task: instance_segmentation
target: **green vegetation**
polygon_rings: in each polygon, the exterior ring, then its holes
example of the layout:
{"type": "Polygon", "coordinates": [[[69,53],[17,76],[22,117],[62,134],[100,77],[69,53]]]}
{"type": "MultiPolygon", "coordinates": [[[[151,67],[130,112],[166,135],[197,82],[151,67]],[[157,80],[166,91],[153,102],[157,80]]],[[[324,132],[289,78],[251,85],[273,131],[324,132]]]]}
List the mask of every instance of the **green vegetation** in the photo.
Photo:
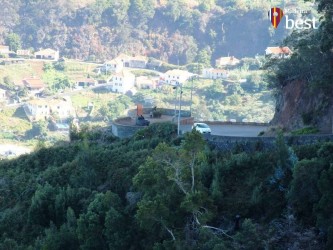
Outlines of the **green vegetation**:
{"type": "Polygon", "coordinates": [[[183,138],[177,138],[175,124],[152,124],[129,139],[119,140],[100,130],[93,131],[83,128],[79,131],[73,131],[71,143],[62,144],[49,148],[38,143],[35,153],[13,160],[0,162],[1,187],[0,248],[6,249],[260,249],[268,246],[286,250],[296,244],[303,249],[323,249],[332,247],[332,215],[331,210],[333,193],[331,189],[333,144],[327,143],[291,148],[285,145],[282,137],[278,137],[275,148],[262,152],[244,152],[239,149],[227,154],[209,147],[198,132],[186,133],[183,138]]]}
{"type": "MultiPolygon", "coordinates": [[[[267,24],[267,11],[275,4],[280,6],[284,4],[283,0],[272,1],[218,0],[205,1],[201,0],[167,0],[163,1],[151,0],[135,0],[113,1],[106,0],[64,1],[60,0],[50,1],[39,0],[31,1],[17,0],[14,6],[10,0],[2,0],[2,6],[6,13],[2,15],[5,32],[1,35],[2,40],[15,49],[20,45],[24,48],[31,48],[35,50],[48,47],[59,49],[62,56],[69,58],[100,62],[113,57],[120,52],[125,52],[129,54],[143,54],[179,65],[188,64],[198,62],[208,66],[219,56],[225,56],[229,53],[237,57],[252,56],[263,54],[267,45],[272,44],[284,37],[288,32],[274,32],[267,24]]],[[[303,8],[304,4],[299,3],[303,8]]]]}
{"type": "Polygon", "coordinates": [[[292,135],[298,135],[311,134],[315,134],[319,132],[320,131],[316,128],[312,127],[304,127],[306,128],[299,129],[291,132],[292,135]]]}
{"type": "Polygon", "coordinates": [[[276,118],[275,120],[276,124],[283,124],[287,129],[304,126],[321,128],[327,127],[324,132],[328,132],[331,118],[330,111],[332,107],[332,82],[333,76],[332,65],[333,67],[332,54],[333,39],[332,35],[333,25],[333,15],[331,10],[333,7],[332,1],[321,0],[317,0],[319,14],[321,15],[319,29],[314,28],[302,30],[294,30],[292,34],[286,38],[283,44],[291,48],[293,52],[290,58],[279,59],[273,58],[267,62],[265,66],[268,70],[269,79],[267,81],[272,88],[277,99],[276,118]],[[295,98],[298,101],[291,100],[295,98]],[[289,106],[284,104],[289,103],[289,106]]]}

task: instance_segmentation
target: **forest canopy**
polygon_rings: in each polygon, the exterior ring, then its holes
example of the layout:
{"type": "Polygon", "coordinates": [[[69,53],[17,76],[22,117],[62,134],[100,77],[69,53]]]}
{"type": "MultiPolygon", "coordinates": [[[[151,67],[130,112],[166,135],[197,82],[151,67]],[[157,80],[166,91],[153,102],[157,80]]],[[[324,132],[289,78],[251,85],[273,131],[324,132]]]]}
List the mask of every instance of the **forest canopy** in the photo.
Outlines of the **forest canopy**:
{"type": "MultiPolygon", "coordinates": [[[[122,52],[130,54],[143,54],[176,64],[186,64],[201,60],[201,51],[208,51],[211,60],[223,56],[232,55],[238,57],[248,57],[263,54],[266,47],[270,44],[275,44],[287,34],[283,31],[272,32],[267,17],[267,10],[271,7],[269,3],[258,1],[232,0],[228,1],[176,0],[161,1],[153,0],[107,0],[85,1],[39,0],[29,1],[19,0],[14,2],[10,0],[1,0],[0,21],[1,25],[0,36],[0,42],[12,45],[13,50],[21,47],[27,49],[51,48],[60,50],[62,56],[78,59],[91,60],[102,60],[111,58],[122,52]]],[[[281,4],[283,1],[274,1],[281,4]]]]}
{"type": "Polygon", "coordinates": [[[333,146],[331,142],[291,148],[284,141],[283,137],[278,137],[274,148],[249,152],[237,147],[230,152],[218,150],[206,143],[202,135],[194,131],[177,138],[174,124],[156,124],[138,132],[133,138],[121,140],[98,131],[84,132],[72,136],[73,141],[69,144],[60,144],[51,148],[40,147],[35,153],[0,163],[1,186],[0,221],[0,249],[191,249],[263,249],[268,246],[278,249],[286,249],[296,245],[302,249],[323,249],[325,244],[328,250],[332,247],[332,219],[333,193],[331,182],[333,177],[332,164],[333,146]]]}

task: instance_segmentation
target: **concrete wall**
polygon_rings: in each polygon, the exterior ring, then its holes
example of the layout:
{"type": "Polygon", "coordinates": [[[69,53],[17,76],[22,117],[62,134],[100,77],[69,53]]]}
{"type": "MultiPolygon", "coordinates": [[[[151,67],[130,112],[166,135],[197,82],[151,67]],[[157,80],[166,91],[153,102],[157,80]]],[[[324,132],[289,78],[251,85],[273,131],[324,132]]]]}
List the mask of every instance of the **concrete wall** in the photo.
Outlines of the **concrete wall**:
{"type": "Polygon", "coordinates": [[[111,123],[112,129],[112,134],[121,138],[127,138],[132,136],[139,130],[146,127],[143,126],[141,128],[140,126],[126,125],[121,124],[118,122],[129,120],[127,119],[131,120],[131,118],[129,117],[125,117],[123,118],[119,118],[115,120],[111,123]]]}
{"type": "MultiPolygon", "coordinates": [[[[238,148],[242,149],[246,151],[263,150],[271,149],[275,147],[276,137],[240,137],[224,136],[204,135],[205,138],[209,145],[213,146],[217,149],[224,151],[229,151],[238,148]]],[[[333,135],[304,135],[302,136],[288,136],[284,137],[286,142],[288,146],[295,145],[299,145],[314,144],[318,142],[333,141],[333,135]]]]}
{"type": "Polygon", "coordinates": [[[249,122],[239,122],[223,121],[201,121],[199,122],[203,122],[209,125],[242,125],[259,126],[267,126],[270,124],[268,123],[249,122]]]}

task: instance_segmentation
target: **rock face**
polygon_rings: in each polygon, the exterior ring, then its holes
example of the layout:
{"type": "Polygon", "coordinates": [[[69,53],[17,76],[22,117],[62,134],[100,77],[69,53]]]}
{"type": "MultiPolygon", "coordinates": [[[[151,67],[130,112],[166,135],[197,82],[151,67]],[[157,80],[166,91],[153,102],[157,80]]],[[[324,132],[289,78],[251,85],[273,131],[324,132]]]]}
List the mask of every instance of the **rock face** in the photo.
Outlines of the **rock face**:
{"type": "Polygon", "coordinates": [[[285,85],[277,96],[275,114],[270,124],[274,126],[279,126],[288,130],[289,131],[305,127],[306,126],[311,126],[316,128],[323,133],[332,133],[333,105],[333,89],[327,91],[319,90],[313,87],[309,87],[306,81],[298,80],[294,80],[285,85]]]}

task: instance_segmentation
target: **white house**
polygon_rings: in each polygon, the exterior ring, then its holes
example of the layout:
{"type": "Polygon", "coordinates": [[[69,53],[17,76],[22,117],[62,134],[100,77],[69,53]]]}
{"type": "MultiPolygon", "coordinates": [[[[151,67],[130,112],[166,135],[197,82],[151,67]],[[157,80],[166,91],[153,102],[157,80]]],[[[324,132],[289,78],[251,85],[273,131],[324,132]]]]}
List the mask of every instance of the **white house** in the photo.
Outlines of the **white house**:
{"type": "Polygon", "coordinates": [[[122,62],[123,67],[138,68],[146,68],[148,62],[148,58],[145,56],[138,55],[134,56],[129,56],[125,54],[122,53],[118,55],[114,60],[117,60],[118,62],[122,62]]]}
{"type": "Polygon", "coordinates": [[[138,55],[136,56],[134,56],[130,58],[129,63],[129,67],[134,68],[146,68],[148,62],[148,58],[146,56],[142,56],[138,55]]]}
{"type": "Polygon", "coordinates": [[[25,112],[29,119],[29,120],[33,121],[46,120],[50,117],[50,108],[48,103],[44,100],[31,100],[27,102],[26,103],[24,107],[25,112]]]}
{"type": "Polygon", "coordinates": [[[31,100],[26,103],[24,107],[26,114],[31,121],[47,120],[48,118],[52,117],[56,119],[67,119],[71,117],[75,117],[75,110],[72,104],[70,97],[60,97],[62,98],[57,98],[50,100],[39,99],[31,100]]]}
{"type": "Polygon", "coordinates": [[[107,83],[108,84],[107,88],[114,92],[116,92],[124,94],[134,88],[135,82],[135,75],[128,71],[124,70],[123,70],[120,72],[116,73],[111,76],[107,83]]]}
{"type": "Polygon", "coordinates": [[[193,74],[187,71],[175,69],[176,70],[171,70],[167,71],[164,75],[164,81],[169,84],[176,84],[177,82],[180,83],[184,83],[193,76],[193,74]]]}
{"type": "Polygon", "coordinates": [[[23,85],[28,89],[30,94],[34,95],[38,95],[39,94],[44,90],[46,86],[42,80],[41,79],[32,77],[33,78],[26,78],[22,80],[23,85]]]}
{"type": "Polygon", "coordinates": [[[116,60],[121,62],[124,68],[125,67],[130,67],[130,61],[132,57],[127,55],[123,53],[120,54],[115,58],[116,60]]]}
{"type": "Polygon", "coordinates": [[[64,96],[66,97],[56,98],[58,99],[53,99],[49,102],[50,110],[51,115],[55,117],[53,118],[60,119],[67,119],[71,117],[75,117],[75,110],[72,104],[72,102],[69,96],[64,96]]]}
{"type": "Polygon", "coordinates": [[[229,75],[228,71],[227,70],[219,69],[209,68],[205,68],[204,70],[203,68],[203,72],[202,76],[205,78],[212,79],[227,79],[229,75]]]}
{"type": "Polygon", "coordinates": [[[58,61],[59,59],[59,51],[57,51],[49,48],[47,49],[41,50],[37,52],[35,52],[35,55],[34,53],[36,59],[44,59],[58,61]]]}
{"type": "Polygon", "coordinates": [[[8,55],[10,52],[9,46],[1,45],[0,46],[0,54],[4,55],[8,55]]]}
{"type": "Polygon", "coordinates": [[[270,56],[274,58],[289,58],[292,53],[292,51],[288,48],[290,47],[267,47],[267,49],[265,51],[266,56],[270,56]]]}
{"type": "Polygon", "coordinates": [[[31,51],[29,50],[18,49],[16,53],[18,55],[16,56],[26,57],[30,57],[31,55],[31,51]]]}
{"type": "Polygon", "coordinates": [[[101,69],[102,72],[116,72],[116,73],[121,71],[121,69],[122,71],[124,66],[122,61],[118,59],[112,59],[114,60],[107,61],[104,63],[101,69]]]}

